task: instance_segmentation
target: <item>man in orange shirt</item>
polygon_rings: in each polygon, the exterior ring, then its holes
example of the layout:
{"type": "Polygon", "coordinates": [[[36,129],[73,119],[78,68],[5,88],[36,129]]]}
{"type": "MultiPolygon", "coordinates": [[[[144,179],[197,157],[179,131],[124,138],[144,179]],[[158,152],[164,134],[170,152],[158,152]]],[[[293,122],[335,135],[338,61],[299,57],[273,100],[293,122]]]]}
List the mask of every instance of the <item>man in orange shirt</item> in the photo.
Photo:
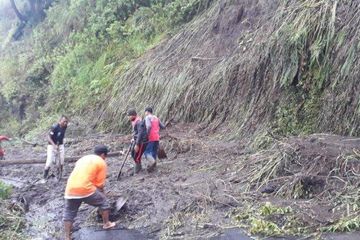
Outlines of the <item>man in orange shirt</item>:
{"type": "Polygon", "coordinates": [[[107,147],[103,145],[99,145],[95,147],[94,154],[85,156],[78,160],[67,182],[65,193],[65,206],[64,217],[65,239],[70,240],[73,221],[76,216],[81,203],[84,202],[88,204],[99,208],[100,209],[103,221],[103,229],[108,229],[114,227],[115,223],[109,221],[109,212],[110,206],[104,193],[104,186],[106,177],[107,167],[105,160],[109,151],[107,147]]]}

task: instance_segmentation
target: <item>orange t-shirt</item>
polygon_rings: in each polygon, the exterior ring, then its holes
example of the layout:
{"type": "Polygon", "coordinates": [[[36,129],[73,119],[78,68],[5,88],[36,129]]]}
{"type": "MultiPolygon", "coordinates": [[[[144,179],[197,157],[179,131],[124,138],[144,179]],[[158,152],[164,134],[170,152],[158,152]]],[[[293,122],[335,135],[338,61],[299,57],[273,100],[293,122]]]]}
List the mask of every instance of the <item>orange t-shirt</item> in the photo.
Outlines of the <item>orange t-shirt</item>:
{"type": "Polygon", "coordinates": [[[75,167],[70,176],[67,182],[65,193],[65,198],[81,198],[89,196],[95,192],[97,188],[101,188],[104,186],[106,177],[107,167],[106,163],[100,156],[94,155],[88,155],[79,159],[76,163],[75,167]]]}

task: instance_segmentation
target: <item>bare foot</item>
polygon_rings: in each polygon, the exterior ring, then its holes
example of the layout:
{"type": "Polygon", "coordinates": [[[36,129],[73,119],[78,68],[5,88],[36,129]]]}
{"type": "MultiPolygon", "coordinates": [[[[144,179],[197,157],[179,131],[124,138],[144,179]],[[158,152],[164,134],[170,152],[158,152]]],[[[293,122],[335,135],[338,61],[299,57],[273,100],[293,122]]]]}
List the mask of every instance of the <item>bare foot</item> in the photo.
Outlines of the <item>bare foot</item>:
{"type": "Polygon", "coordinates": [[[108,229],[112,228],[117,224],[114,222],[109,222],[111,221],[107,222],[107,223],[103,225],[103,229],[108,229]]]}

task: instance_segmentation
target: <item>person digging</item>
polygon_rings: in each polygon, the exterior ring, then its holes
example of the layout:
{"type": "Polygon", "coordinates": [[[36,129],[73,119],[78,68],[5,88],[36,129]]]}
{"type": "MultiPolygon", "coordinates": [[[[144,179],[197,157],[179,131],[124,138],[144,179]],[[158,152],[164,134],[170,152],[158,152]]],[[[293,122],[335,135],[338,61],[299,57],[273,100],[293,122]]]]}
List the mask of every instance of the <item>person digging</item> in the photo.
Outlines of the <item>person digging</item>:
{"type": "Polygon", "coordinates": [[[92,206],[98,207],[103,220],[103,229],[109,229],[114,227],[117,223],[109,221],[109,216],[111,207],[104,193],[104,187],[107,171],[107,165],[105,161],[109,151],[107,147],[103,145],[97,145],[94,150],[94,154],[88,155],[81,158],[77,161],[73,170],[68,179],[65,192],[65,207],[63,220],[64,222],[65,240],[71,240],[71,233],[73,222],[80,206],[83,202],[92,206]]]}
{"type": "Polygon", "coordinates": [[[132,146],[134,146],[131,151],[131,155],[134,160],[135,163],[134,168],[134,174],[136,174],[140,172],[142,168],[141,162],[141,158],[144,152],[147,145],[147,134],[145,124],[142,120],[140,116],[138,116],[136,110],[132,109],[128,110],[128,117],[131,122],[132,127],[133,131],[132,146]]]}
{"type": "Polygon", "coordinates": [[[58,123],[52,126],[50,130],[48,135],[47,158],[45,166],[43,175],[44,181],[48,178],[49,171],[51,166],[54,162],[55,157],[57,152],[59,152],[61,168],[61,172],[63,170],[64,160],[64,140],[65,134],[67,127],[69,121],[67,117],[63,115],[60,119],[58,123]]]}

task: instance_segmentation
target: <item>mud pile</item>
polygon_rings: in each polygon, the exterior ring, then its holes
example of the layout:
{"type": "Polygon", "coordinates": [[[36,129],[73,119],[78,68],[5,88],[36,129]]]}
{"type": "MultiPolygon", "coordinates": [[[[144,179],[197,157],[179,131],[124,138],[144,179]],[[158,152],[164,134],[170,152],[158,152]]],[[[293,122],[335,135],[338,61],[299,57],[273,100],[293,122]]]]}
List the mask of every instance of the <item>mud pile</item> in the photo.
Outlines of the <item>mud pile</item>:
{"type": "MultiPolygon", "coordinates": [[[[131,176],[133,164],[130,159],[125,165],[121,179],[117,182],[117,175],[122,163],[123,156],[108,159],[108,175],[105,189],[111,203],[122,197],[127,200],[125,206],[115,217],[119,226],[112,234],[117,231],[136,236],[143,236],[147,239],[213,239],[232,228],[241,227],[250,233],[269,236],[287,234],[307,234],[323,231],[344,231],[355,230],[357,225],[359,186],[359,139],[323,134],[311,135],[307,137],[292,137],[286,138],[268,137],[267,146],[262,151],[250,149],[248,140],[223,141],[220,136],[224,135],[219,131],[215,134],[209,134],[203,125],[191,124],[175,124],[164,133],[161,143],[165,148],[168,158],[159,160],[156,171],[149,173],[143,170],[139,175],[131,176]],[[269,225],[262,225],[266,219],[280,228],[290,225],[289,232],[283,231],[263,232],[269,225]],[[276,214],[264,217],[258,212],[270,212],[276,214]],[[246,221],[239,223],[237,219],[247,217],[246,221]],[[300,227],[301,231],[293,231],[300,227]]],[[[41,239],[62,239],[62,216],[64,204],[63,194],[67,178],[73,167],[73,162],[65,165],[64,180],[59,183],[52,177],[44,184],[39,182],[42,176],[43,165],[5,166],[1,168],[0,178],[13,178],[23,184],[14,188],[13,200],[20,206],[27,207],[25,232],[27,237],[41,239]]],[[[118,151],[127,147],[129,136],[94,135],[86,138],[70,139],[67,154],[83,155],[89,153],[94,144],[105,143],[118,151]]],[[[101,235],[96,209],[83,204],[74,223],[76,240],[90,234],[101,235]]],[[[41,156],[38,147],[26,150],[30,156],[41,156]]],[[[8,152],[22,156],[23,149],[19,148],[8,152]]]]}

